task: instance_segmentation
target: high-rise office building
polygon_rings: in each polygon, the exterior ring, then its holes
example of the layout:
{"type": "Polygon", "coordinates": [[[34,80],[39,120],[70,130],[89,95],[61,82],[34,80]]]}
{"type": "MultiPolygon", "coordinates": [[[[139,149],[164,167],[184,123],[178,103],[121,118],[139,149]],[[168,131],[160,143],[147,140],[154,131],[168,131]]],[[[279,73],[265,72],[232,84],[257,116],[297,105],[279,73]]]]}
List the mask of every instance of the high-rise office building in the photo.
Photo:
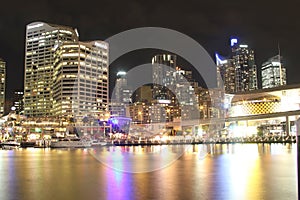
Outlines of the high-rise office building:
{"type": "Polygon", "coordinates": [[[22,114],[24,109],[24,92],[22,91],[15,91],[14,94],[13,102],[13,106],[15,110],[16,113],[18,114],[22,114]]]}
{"type": "Polygon", "coordinates": [[[67,41],[72,42],[78,41],[78,34],[76,30],[72,28],[64,26],[49,24],[41,22],[34,22],[26,26],[25,60],[24,99],[24,114],[31,117],[52,116],[53,114],[52,110],[53,106],[53,76],[55,53],[58,46],[67,41]]]}
{"type": "Polygon", "coordinates": [[[153,98],[156,99],[164,99],[171,100],[173,95],[171,90],[170,90],[173,85],[174,81],[173,73],[175,69],[177,64],[176,63],[177,58],[176,55],[166,54],[161,54],[154,56],[152,59],[153,79],[153,84],[154,82],[153,89],[153,98]]]}
{"type": "Polygon", "coordinates": [[[262,65],[261,71],[262,77],[262,88],[271,88],[283,85],[286,85],[287,81],[286,80],[286,68],[283,66],[282,61],[282,56],[281,58],[280,54],[269,59],[265,62],[262,65]]]}
{"type": "Polygon", "coordinates": [[[216,55],[217,71],[220,75],[218,82],[219,87],[224,84],[225,92],[229,93],[233,93],[249,91],[257,89],[257,71],[255,63],[254,52],[248,45],[244,44],[240,44],[236,38],[232,38],[230,41],[231,45],[231,56],[229,59],[225,59],[221,58],[217,53],[216,55]]]}
{"type": "Polygon", "coordinates": [[[237,39],[231,39],[232,59],[234,60],[235,72],[235,84],[236,92],[241,92],[253,90],[257,89],[257,71],[255,63],[254,52],[248,45],[244,44],[240,44],[237,39]]]}
{"type": "Polygon", "coordinates": [[[124,103],[129,103],[132,101],[131,98],[132,93],[132,89],[129,88],[127,81],[127,73],[122,71],[120,71],[117,73],[117,77],[114,90],[115,99],[117,102],[124,103]]]}
{"type": "Polygon", "coordinates": [[[41,22],[35,22],[28,25],[26,33],[25,70],[24,110],[25,115],[32,117],[44,117],[48,116],[59,117],[80,117],[88,115],[105,115],[108,111],[108,44],[102,41],[80,42],[77,30],[66,26],[48,24],[41,22]]]}
{"type": "Polygon", "coordinates": [[[118,73],[117,71],[117,78],[115,84],[114,90],[113,91],[112,98],[110,102],[110,112],[111,116],[114,116],[125,117],[129,115],[129,109],[128,104],[132,102],[132,89],[128,86],[127,79],[127,73],[123,71],[119,71],[118,73]]]}
{"type": "Polygon", "coordinates": [[[192,71],[184,70],[176,66],[176,55],[166,54],[160,54],[152,57],[153,77],[153,83],[152,87],[149,85],[145,85],[137,89],[134,94],[133,99],[134,103],[130,105],[130,114],[133,119],[133,122],[142,123],[170,122],[176,119],[185,120],[199,118],[198,101],[197,95],[194,88],[198,88],[198,83],[192,78],[192,71]]]}
{"type": "Polygon", "coordinates": [[[5,90],[6,74],[6,64],[4,60],[0,58],[0,115],[1,117],[4,113],[5,96],[5,90]]]}
{"type": "Polygon", "coordinates": [[[144,85],[140,87],[134,92],[134,94],[132,100],[134,102],[143,102],[150,103],[153,99],[153,87],[150,85],[144,85]]]}
{"type": "MultiPolygon", "coordinates": [[[[192,97],[195,97],[195,92],[194,87],[198,84],[193,83],[195,82],[192,78],[192,71],[190,71],[184,70],[178,67],[176,67],[176,71],[173,74],[173,80],[175,81],[174,84],[171,84],[175,87],[174,90],[176,95],[176,99],[178,99],[179,100],[181,105],[188,105],[192,106],[196,103],[195,98],[193,99],[192,97]]],[[[174,104],[176,102],[175,100],[174,104]]]]}
{"type": "Polygon", "coordinates": [[[53,112],[55,116],[65,116],[80,118],[91,114],[104,115],[108,110],[108,43],[101,41],[93,41],[91,42],[66,42],[57,47],[55,53],[55,57],[53,75],[53,112]]]}
{"type": "Polygon", "coordinates": [[[235,74],[236,72],[233,59],[226,59],[220,58],[222,57],[217,54],[216,55],[217,73],[219,74],[217,77],[218,88],[219,87],[224,87],[225,92],[228,93],[235,93],[236,89],[236,85],[235,74]]]}

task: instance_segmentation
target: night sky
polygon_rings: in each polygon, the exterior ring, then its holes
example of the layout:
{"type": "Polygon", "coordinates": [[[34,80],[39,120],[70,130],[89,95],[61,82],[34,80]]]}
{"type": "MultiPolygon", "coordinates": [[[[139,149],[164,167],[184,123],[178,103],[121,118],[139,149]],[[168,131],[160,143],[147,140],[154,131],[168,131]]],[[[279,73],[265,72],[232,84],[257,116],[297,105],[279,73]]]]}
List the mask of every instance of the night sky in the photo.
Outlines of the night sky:
{"type": "MultiPolygon", "coordinates": [[[[137,0],[133,1],[122,0],[118,1],[108,0],[86,1],[66,0],[60,1],[40,0],[19,2],[13,1],[1,2],[0,23],[0,55],[7,63],[7,98],[11,98],[14,90],[23,90],[25,28],[28,23],[39,21],[70,26],[79,29],[80,41],[95,40],[104,40],[110,36],[129,29],[148,26],[170,28],[188,35],[197,41],[213,56],[215,51],[226,56],[229,52],[229,36],[236,36],[253,48],[256,56],[256,63],[259,69],[263,61],[278,53],[277,48],[279,43],[287,70],[288,84],[300,83],[298,57],[298,48],[300,44],[300,23],[299,0],[272,1],[266,0],[254,0],[250,1],[238,0],[222,0],[168,1],[164,0],[156,1],[137,0]]],[[[121,69],[128,69],[132,66],[150,61],[152,52],[134,52],[117,60],[111,67],[111,73],[121,69]]]]}

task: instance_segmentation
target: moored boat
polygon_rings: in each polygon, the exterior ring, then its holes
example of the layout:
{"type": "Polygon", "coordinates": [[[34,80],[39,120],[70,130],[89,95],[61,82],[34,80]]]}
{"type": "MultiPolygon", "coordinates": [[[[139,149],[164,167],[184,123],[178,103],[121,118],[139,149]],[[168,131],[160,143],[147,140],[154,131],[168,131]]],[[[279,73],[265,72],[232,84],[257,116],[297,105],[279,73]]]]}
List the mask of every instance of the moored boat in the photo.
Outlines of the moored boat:
{"type": "Polygon", "coordinates": [[[11,139],[10,139],[8,140],[7,140],[1,143],[1,145],[2,149],[6,149],[8,150],[12,149],[16,149],[20,147],[20,143],[15,140],[11,139]]]}
{"type": "Polygon", "coordinates": [[[52,141],[50,147],[53,148],[82,148],[91,147],[92,145],[91,141],[84,140],[79,138],[62,138],[64,139],[60,139],[57,141],[52,141]]]}

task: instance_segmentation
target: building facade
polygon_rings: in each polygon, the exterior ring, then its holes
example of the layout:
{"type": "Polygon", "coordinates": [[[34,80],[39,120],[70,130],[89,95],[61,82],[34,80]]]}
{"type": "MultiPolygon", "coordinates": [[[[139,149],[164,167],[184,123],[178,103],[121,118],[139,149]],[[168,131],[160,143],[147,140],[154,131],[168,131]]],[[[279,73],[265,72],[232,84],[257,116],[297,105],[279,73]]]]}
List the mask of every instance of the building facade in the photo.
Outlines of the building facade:
{"type": "Polygon", "coordinates": [[[137,89],[134,92],[132,100],[134,102],[144,102],[148,103],[152,101],[153,99],[153,86],[151,85],[144,85],[142,86],[137,89]]]}
{"type": "Polygon", "coordinates": [[[24,114],[29,117],[59,117],[63,118],[74,117],[78,118],[89,115],[95,115],[102,116],[107,115],[108,109],[108,44],[102,41],[80,42],[77,30],[70,27],[58,25],[48,24],[41,22],[35,22],[28,25],[26,30],[25,61],[25,65],[24,114]]]}
{"type": "Polygon", "coordinates": [[[236,38],[232,38],[230,41],[231,49],[231,54],[230,58],[226,59],[222,58],[216,53],[216,60],[218,76],[218,83],[219,87],[224,87],[226,93],[236,93],[249,91],[258,89],[257,76],[257,70],[255,62],[254,50],[251,49],[248,45],[244,44],[240,44],[236,38]]]}
{"type": "Polygon", "coordinates": [[[108,111],[108,43],[101,41],[94,41],[90,42],[65,42],[56,49],[55,56],[53,79],[53,112],[55,116],[72,117],[81,118],[88,115],[105,115],[108,111]]]}
{"type": "Polygon", "coordinates": [[[236,92],[243,92],[247,91],[256,90],[257,88],[257,71],[255,63],[254,52],[247,44],[232,43],[232,59],[234,60],[235,72],[235,78],[236,92]]]}
{"type": "Polygon", "coordinates": [[[261,71],[262,77],[262,87],[263,89],[267,88],[271,88],[280,86],[285,85],[287,84],[286,73],[286,69],[283,65],[281,61],[282,61],[282,57],[281,59],[280,54],[269,59],[265,62],[262,65],[261,71]]]}
{"type": "Polygon", "coordinates": [[[122,71],[121,71],[117,73],[117,77],[114,90],[114,94],[112,95],[116,96],[113,98],[118,102],[127,104],[131,102],[132,102],[132,89],[129,88],[127,81],[127,73],[122,71]]]}
{"type": "Polygon", "coordinates": [[[5,99],[5,90],[6,74],[6,64],[4,60],[0,58],[0,115],[1,117],[4,113],[5,99]]]}
{"type": "Polygon", "coordinates": [[[25,60],[24,97],[24,115],[31,117],[53,116],[55,114],[52,112],[53,106],[53,78],[55,55],[56,50],[58,46],[65,42],[78,42],[78,35],[75,29],[69,27],[44,23],[42,22],[34,22],[26,26],[25,56],[25,60]]]}
{"type": "Polygon", "coordinates": [[[15,91],[14,93],[13,106],[15,110],[16,113],[19,114],[23,114],[24,108],[24,92],[22,91],[15,91]]]}
{"type": "Polygon", "coordinates": [[[235,75],[236,71],[233,59],[225,59],[221,58],[217,53],[216,55],[217,73],[217,84],[219,88],[224,87],[225,92],[228,93],[235,93],[236,89],[236,77],[235,75]]]}
{"type": "Polygon", "coordinates": [[[171,99],[173,95],[170,89],[173,89],[170,87],[174,86],[171,84],[175,82],[174,81],[173,73],[176,68],[177,64],[177,59],[176,55],[170,54],[161,54],[154,56],[152,59],[153,81],[154,85],[153,86],[153,99],[165,99],[169,100],[171,99]]]}
{"type": "Polygon", "coordinates": [[[124,117],[129,116],[129,105],[132,101],[132,89],[128,86],[127,79],[127,73],[123,71],[119,71],[118,73],[117,71],[117,78],[115,84],[115,85],[110,102],[109,111],[110,109],[110,115],[113,117],[124,117]]]}

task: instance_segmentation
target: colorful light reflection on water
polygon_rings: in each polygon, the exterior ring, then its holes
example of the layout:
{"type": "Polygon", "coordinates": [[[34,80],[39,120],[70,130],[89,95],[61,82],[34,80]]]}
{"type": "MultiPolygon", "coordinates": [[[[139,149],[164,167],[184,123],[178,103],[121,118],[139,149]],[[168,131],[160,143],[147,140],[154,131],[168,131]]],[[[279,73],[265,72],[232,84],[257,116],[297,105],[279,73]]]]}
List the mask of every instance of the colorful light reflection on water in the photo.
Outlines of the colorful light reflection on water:
{"type": "Polygon", "coordinates": [[[0,200],[21,199],[125,199],[294,199],[298,199],[297,184],[297,152],[296,145],[273,144],[269,145],[254,144],[234,145],[198,145],[192,146],[181,156],[175,161],[169,165],[151,172],[137,173],[122,172],[122,169],[131,168],[144,169],[153,162],[158,164],[181,148],[176,146],[160,147],[107,147],[95,149],[94,153],[100,154],[108,162],[104,164],[91,155],[92,149],[24,149],[8,151],[0,150],[0,200]],[[200,152],[204,149],[208,150],[208,154],[204,157],[200,152]],[[148,153],[154,153],[155,157],[147,157],[148,153]]]}

